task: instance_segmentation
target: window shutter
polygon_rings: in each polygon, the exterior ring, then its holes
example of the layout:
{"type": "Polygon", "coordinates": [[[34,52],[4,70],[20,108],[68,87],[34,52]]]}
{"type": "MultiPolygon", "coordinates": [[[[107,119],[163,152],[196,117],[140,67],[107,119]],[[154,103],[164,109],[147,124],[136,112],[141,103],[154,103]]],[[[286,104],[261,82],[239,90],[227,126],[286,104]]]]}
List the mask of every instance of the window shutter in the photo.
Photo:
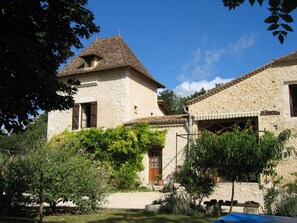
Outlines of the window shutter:
{"type": "Polygon", "coordinates": [[[79,104],[74,104],[73,107],[72,122],[72,130],[77,130],[79,126],[79,104]]]}
{"type": "Polygon", "coordinates": [[[97,102],[92,102],[91,105],[91,116],[90,127],[97,127],[97,102]]]}

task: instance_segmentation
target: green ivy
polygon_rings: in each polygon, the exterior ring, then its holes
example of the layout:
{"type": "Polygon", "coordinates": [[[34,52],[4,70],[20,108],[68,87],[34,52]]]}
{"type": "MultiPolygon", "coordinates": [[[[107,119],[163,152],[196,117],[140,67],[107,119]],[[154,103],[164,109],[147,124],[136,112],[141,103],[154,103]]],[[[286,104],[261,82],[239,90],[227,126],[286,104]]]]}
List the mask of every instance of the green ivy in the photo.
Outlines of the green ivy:
{"type": "Polygon", "coordinates": [[[142,162],[146,150],[154,146],[164,147],[165,143],[166,130],[151,129],[147,123],[141,123],[130,126],[123,126],[123,125],[113,128],[109,128],[105,130],[102,128],[92,128],[79,131],[74,131],[72,132],[66,131],[52,138],[52,140],[48,143],[53,147],[58,149],[62,147],[69,146],[84,153],[89,159],[99,161],[104,164],[105,167],[109,169],[112,174],[110,183],[117,189],[123,189],[135,188],[139,183],[136,174],[144,169],[142,162]],[[129,182],[125,182],[125,186],[120,182],[124,182],[119,178],[124,178],[129,179],[129,182]],[[123,169],[129,170],[127,172],[128,176],[123,176],[123,169]]]}

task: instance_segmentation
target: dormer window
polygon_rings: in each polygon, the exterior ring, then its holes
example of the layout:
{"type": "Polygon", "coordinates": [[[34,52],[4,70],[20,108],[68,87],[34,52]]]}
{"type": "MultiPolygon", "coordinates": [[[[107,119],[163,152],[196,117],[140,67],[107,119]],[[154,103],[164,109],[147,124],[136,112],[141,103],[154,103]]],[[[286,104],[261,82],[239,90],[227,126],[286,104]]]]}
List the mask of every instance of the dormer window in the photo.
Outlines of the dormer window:
{"type": "Polygon", "coordinates": [[[84,58],[85,59],[84,68],[92,68],[96,66],[99,61],[99,58],[98,57],[94,55],[91,55],[84,58]]]}
{"type": "Polygon", "coordinates": [[[101,56],[100,58],[99,56],[94,54],[95,53],[90,54],[84,54],[79,56],[84,60],[84,63],[79,66],[78,68],[92,68],[96,67],[96,66],[99,62],[101,60],[101,56]]]}

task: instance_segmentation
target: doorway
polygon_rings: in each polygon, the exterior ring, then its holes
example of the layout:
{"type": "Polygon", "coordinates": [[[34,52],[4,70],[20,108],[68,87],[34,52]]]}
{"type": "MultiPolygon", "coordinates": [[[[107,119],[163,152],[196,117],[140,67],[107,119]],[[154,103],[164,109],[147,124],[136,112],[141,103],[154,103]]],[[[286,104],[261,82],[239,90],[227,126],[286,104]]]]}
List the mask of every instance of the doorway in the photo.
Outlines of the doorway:
{"type": "Polygon", "coordinates": [[[162,150],[160,149],[153,149],[149,150],[149,183],[150,183],[154,182],[155,178],[158,174],[162,174],[162,150]]]}

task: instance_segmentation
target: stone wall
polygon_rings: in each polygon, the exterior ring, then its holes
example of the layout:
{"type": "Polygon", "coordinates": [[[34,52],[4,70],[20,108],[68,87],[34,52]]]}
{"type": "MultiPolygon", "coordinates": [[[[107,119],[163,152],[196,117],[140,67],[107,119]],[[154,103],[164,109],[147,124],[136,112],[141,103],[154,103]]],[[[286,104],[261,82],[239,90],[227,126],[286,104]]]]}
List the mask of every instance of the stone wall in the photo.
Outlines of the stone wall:
{"type": "MultiPolygon", "coordinates": [[[[259,189],[259,187],[258,183],[235,183],[234,201],[236,199],[239,203],[243,203],[247,201],[254,201],[258,202],[262,207],[263,205],[263,191],[259,189]]],[[[231,200],[231,194],[232,184],[230,183],[218,183],[213,194],[208,198],[203,199],[206,200],[215,199],[220,200],[231,200]]],[[[236,208],[233,210],[234,211],[236,211],[236,208]]],[[[237,208],[238,209],[243,209],[241,208],[237,208]]],[[[241,211],[243,210],[239,210],[237,211],[241,211]]],[[[261,207],[260,210],[258,211],[261,211],[261,207]]]]}
{"type": "MultiPolygon", "coordinates": [[[[176,136],[176,134],[183,134],[187,134],[185,127],[170,127],[166,128],[167,130],[166,141],[165,146],[163,149],[163,161],[162,165],[163,169],[162,171],[163,173],[163,177],[165,178],[170,174],[175,171],[177,164],[177,166],[181,166],[185,160],[185,156],[187,141],[186,139],[179,137],[176,136]]],[[[186,137],[185,135],[183,136],[186,137]]]]}
{"type": "Polygon", "coordinates": [[[143,76],[141,76],[135,71],[129,70],[128,76],[129,80],[129,85],[127,93],[128,100],[127,107],[127,121],[130,120],[139,118],[143,117],[147,117],[159,115],[163,115],[158,112],[159,110],[157,102],[157,89],[156,84],[143,78],[143,76]],[[134,111],[134,106],[137,106],[137,112],[134,111]]]}
{"type": "MultiPolygon", "coordinates": [[[[297,84],[297,66],[296,62],[285,62],[287,63],[278,64],[261,69],[256,70],[245,76],[240,81],[236,80],[228,87],[195,103],[189,105],[189,110],[191,115],[213,114],[228,113],[235,113],[253,111],[274,111],[279,112],[279,115],[258,115],[258,126],[259,130],[265,130],[273,132],[277,134],[285,129],[290,129],[297,130],[297,117],[290,117],[289,89],[288,84],[297,84]]],[[[297,160],[295,156],[286,161],[282,162],[282,167],[278,168],[281,170],[281,175],[288,177],[292,171],[297,170],[297,160]]],[[[297,138],[292,138],[288,144],[288,145],[297,147],[297,138]]]]}

